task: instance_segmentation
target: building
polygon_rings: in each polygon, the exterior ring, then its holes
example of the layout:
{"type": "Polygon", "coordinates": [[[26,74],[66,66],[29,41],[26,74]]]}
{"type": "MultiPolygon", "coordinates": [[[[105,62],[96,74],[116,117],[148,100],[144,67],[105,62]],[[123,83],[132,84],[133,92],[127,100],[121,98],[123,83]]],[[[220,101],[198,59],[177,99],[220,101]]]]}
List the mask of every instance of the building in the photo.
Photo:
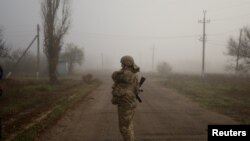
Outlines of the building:
{"type": "Polygon", "coordinates": [[[63,60],[59,60],[57,67],[57,71],[59,75],[68,75],[69,73],[69,63],[67,61],[63,60]]]}

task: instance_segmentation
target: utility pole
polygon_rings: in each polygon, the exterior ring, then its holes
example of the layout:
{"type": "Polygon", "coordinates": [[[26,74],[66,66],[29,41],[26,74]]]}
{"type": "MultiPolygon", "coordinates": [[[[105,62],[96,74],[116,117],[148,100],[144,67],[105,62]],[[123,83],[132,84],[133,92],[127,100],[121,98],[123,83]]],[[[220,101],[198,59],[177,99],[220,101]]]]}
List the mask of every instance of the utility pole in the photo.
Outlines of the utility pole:
{"type": "MultiPolygon", "coordinates": [[[[37,38],[37,36],[35,36],[24,52],[22,54],[20,58],[19,56],[19,58],[14,65],[13,72],[15,70],[15,69],[18,65],[27,52],[33,44],[37,38]]],[[[6,77],[7,79],[11,77],[12,73],[12,72],[9,72],[6,77]]]]}
{"type": "MultiPolygon", "coordinates": [[[[35,35],[35,36],[31,42],[22,54],[18,59],[14,65],[13,72],[23,58],[27,52],[31,47],[36,40],[37,40],[38,44],[37,47],[38,45],[38,49],[39,47],[39,26],[37,26],[37,35],[35,35]]],[[[12,73],[11,70],[7,75],[6,77],[7,79],[11,77],[12,73]]],[[[39,54],[39,48],[38,51],[37,50],[38,54],[39,54]]],[[[39,62],[39,59],[38,60],[37,58],[37,62],[39,62]]],[[[39,56],[40,55],[36,56],[39,58],[39,56]]],[[[40,64],[38,63],[37,63],[38,65],[40,64]]],[[[37,74],[40,72],[36,71],[39,72],[37,74]]]]}
{"type": "Polygon", "coordinates": [[[155,45],[154,43],[152,50],[152,72],[154,72],[154,61],[155,49],[155,45]]]}
{"type": "Polygon", "coordinates": [[[101,68],[102,66],[102,72],[103,70],[103,64],[104,66],[103,61],[103,54],[101,54],[101,66],[102,64],[101,68]]]}
{"type": "Polygon", "coordinates": [[[40,67],[39,69],[40,59],[40,52],[39,54],[40,50],[39,52],[40,48],[40,33],[39,35],[40,31],[40,28],[38,23],[37,28],[37,68],[36,77],[38,81],[39,77],[39,71],[40,67]]]}
{"type": "Polygon", "coordinates": [[[200,21],[198,22],[203,24],[203,36],[201,40],[203,42],[202,47],[202,77],[206,76],[205,75],[205,49],[206,35],[206,23],[208,23],[211,21],[207,20],[206,19],[206,10],[204,10],[203,13],[203,20],[198,20],[200,21]]]}
{"type": "Polygon", "coordinates": [[[240,31],[239,44],[238,42],[237,52],[236,65],[235,72],[237,75],[237,73],[239,69],[239,58],[240,52],[241,42],[242,32],[242,28],[240,31]]]}

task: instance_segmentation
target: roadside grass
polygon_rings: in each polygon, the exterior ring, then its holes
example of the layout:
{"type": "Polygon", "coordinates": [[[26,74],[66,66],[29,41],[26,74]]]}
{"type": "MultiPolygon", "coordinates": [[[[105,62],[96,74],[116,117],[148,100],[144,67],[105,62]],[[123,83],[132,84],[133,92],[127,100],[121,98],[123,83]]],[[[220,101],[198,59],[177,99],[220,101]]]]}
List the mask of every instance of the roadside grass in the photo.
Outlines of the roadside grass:
{"type": "Polygon", "coordinates": [[[207,75],[204,79],[198,76],[186,75],[171,75],[166,81],[162,82],[164,86],[169,88],[178,90],[182,94],[189,97],[194,101],[199,103],[202,106],[209,109],[226,115],[230,117],[243,124],[250,124],[250,79],[241,77],[221,75],[207,75]]]}
{"type": "Polygon", "coordinates": [[[32,80],[6,80],[2,82],[4,93],[0,100],[0,117],[2,117],[3,131],[3,139],[9,139],[13,134],[20,133],[19,135],[14,138],[14,140],[21,141],[29,141],[34,140],[42,131],[55,123],[63,114],[66,110],[77,103],[88,93],[100,85],[100,81],[94,81],[90,84],[83,83],[82,81],[66,79],[67,80],[62,80],[57,84],[53,85],[49,84],[46,80],[38,80],[40,81],[32,80]],[[29,125],[31,126],[24,131],[24,132],[19,132],[29,125]],[[36,120],[41,117],[41,116],[45,117],[38,121],[36,120]]]}

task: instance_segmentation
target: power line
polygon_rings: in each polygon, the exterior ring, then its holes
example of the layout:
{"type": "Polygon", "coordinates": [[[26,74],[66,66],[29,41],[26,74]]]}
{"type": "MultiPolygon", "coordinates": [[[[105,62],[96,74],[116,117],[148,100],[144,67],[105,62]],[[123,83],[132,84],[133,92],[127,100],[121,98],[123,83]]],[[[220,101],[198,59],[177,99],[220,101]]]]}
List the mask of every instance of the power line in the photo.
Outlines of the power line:
{"type": "Polygon", "coordinates": [[[207,41],[211,42],[224,43],[225,43],[225,41],[215,40],[209,40],[211,39],[207,40],[207,41]]]}
{"type": "MultiPolygon", "coordinates": [[[[244,17],[246,17],[250,16],[250,13],[246,14],[237,16],[228,17],[222,18],[212,19],[212,21],[220,21],[233,20],[244,17]]],[[[248,18],[244,18],[245,21],[246,19],[249,20],[248,18]]]]}
{"type": "Polygon", "coordinates": [[[227,46],[227,44],[219,43],[207,42],[207,44],[214,45],[223,46],[227,46]]]}
{"type": "Polygon", "coordinates": [[[235,4],[228,6],[226,6],[214,9],[210,9],[209,11],[214,12],[222,11],[226,9],[230,9],[231,11],[231,8],[236,8],[244,6],[250,6],[248,4],[250,3],[249,0],[248,2],[244,2],[235,4]]]}
{"type": "Polygon", "coordinates": [[[235,32],[237,30],[239,30],[239,28],[235,28],[235,29],[224,32],[217,33],[207,34],[209,36],[214,36],[223,35],[228,33],[235,32]]]}
{"type": "Polygon", "coordinates": [[[227,41],[214,40],[207,40],[207,42],[214,43],[223,44],[227,44],[227,41]]]}
{"type": "Polygon", "coordinates": [[[192,38],[196,38],[200,36],[197,34],[183,35],[167,36],[150,36],[144,35],[146,36],[140,35],[122,35],[114,34],[98,33],[82,32],[77,32],[84,35],[82,36],[87,36],[91,38],[98,38],[111,39],[128,40],[144,40],[153,39],[151,40],[156,39],[160,40],[175,39],[192,38]]]}

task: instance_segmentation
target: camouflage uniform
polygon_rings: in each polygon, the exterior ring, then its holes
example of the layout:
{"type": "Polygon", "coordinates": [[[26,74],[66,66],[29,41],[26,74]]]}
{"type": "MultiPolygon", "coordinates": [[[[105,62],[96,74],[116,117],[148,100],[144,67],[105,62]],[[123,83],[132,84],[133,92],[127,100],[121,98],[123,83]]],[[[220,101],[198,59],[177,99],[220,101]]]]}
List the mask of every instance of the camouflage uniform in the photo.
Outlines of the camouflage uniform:
{"type": "MultiPolygon", "coordinates": [[[[1,81],[3,77],[3,70],[0,64],[0,96],[2,96],[3,92],[1,81]]],[[[1,135],[0,135],[0,140],[1,140],[1,135]]],[[[1,134],[1,131],[0,131],[0,134],[1,134]]],[[[2,124],[0,123],[0,125],[2,124]]],[[[0,119],[0,120],[2,120],[0,119]]],[[[0,128],[1,128],[1,127],[0,128]]],[[[1,130],[1,129],[0,129],[1,130]]]]}
{"type": "Polygon", "coordinates": [[[138,78],[136,74],[139,70],[139,69],[134,63],[133,59],[130,59],[133,57],[128,56],[124,56],[121,60],[123,67],[120,71],[116,71],[112,74],[112,78],[114,82],[112,94],[113,95],[112,100],[113,104],[118,106],[119,127],[121,133],[124,139],[124,141],[134,141],[134,138],[133,123],[132,123],[135,111],[136,105],[136,98],[135,93],[138,92],[138,78]],[[124,60],[129,60],[127,64],[124,60]]]}
{"type": "Polygon", "coordinates": [[[3,70],[0,64],[0,81],[3,77],[3,70]]]}

